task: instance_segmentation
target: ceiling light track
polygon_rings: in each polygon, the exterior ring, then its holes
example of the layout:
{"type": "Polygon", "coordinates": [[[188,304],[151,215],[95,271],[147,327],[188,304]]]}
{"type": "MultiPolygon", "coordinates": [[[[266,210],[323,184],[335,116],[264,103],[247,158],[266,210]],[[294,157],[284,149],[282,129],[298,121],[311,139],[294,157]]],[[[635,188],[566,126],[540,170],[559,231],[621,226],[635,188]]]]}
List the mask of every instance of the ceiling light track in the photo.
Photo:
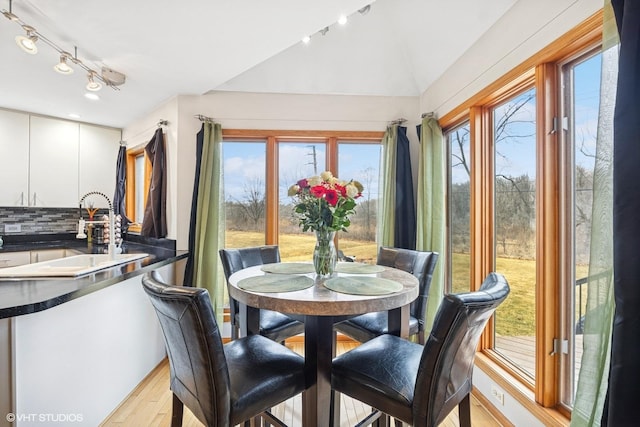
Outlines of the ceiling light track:
{"type": "Polygon", "coordinates": [[[84,63],[77,55],[77,47],[74,47],[74,56],[60,47],[33,27],[27,24],[12,12],[12,0],[9,0],[9,11],[2,9],[2,13],[6,18],[22,27],[26,34],[16,36],[16,42],[21,49],[30,54],[36,54],[38,51],[37,43],[41,41],[59,53],[60,57],[60,61],[53,67],[55,71],[66,75],[74,73],[72,64],[81,68],[87,73],[87,90],[94,91],[100,90],[104,84],[115,90],[120,90],[119,86],[125,83],[126,75],[102,66],[100,73],[84,63]]]}
{"type": "MultiPolygon", "coordinates": [[[[363,16],[369,13],[372,3],[371,3],[357,10],[358,13],[363,16]]],[[[342,15],[338,18],[337,23],[342,26],[346,25],[349,19],[349,17],[345,15],[342,15]]],[[[317,32],[324,37],[329,31],[331,26],[326,26],[317,32]]],[[[310,44],[312,36],[308,35],[302,38],[302,42],[305,44],[310,44]]]]}

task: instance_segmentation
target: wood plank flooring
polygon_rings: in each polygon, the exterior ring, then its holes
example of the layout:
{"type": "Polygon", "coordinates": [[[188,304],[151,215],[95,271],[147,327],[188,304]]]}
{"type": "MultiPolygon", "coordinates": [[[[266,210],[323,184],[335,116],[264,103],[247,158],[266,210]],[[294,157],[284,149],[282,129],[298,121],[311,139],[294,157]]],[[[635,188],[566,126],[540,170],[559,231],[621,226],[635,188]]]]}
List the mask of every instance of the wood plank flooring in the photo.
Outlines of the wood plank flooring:
{"type": "MultiPolygon", "coordinates": [[[[101,425],[105,427],[137,427],[141,426],[158,427],[170,426],[171,414],[171,393],[169,389],[169,365],[167,359],[152,372],[143,381],[101,425]]],[[[360,402],[343,395],[341,399],[341,427],[353,426],[370,412],[370,407],[360,402]]],[[[273,413],[290,427],[301,427],[301,411],[302,403],[300,395],[287,401],[273,409],[273,413]]],[[[501,426],[473,396],[471,400],[472,422],[473,427],[497,427],[501,426]]],[[[187,408],[184,409],[183,427],[202,427],[202,425],[187,408]]],[[[459,427],[458,413],[455,409],[440,426],[445,427],[459,427]]],[[[357,343],[349,341],[339,341],[337,350],[339,354],[355,347],[357,343]]],[[[299,341],[288,342],[286,346],[303,355],[303,343],[299,341]]]]}

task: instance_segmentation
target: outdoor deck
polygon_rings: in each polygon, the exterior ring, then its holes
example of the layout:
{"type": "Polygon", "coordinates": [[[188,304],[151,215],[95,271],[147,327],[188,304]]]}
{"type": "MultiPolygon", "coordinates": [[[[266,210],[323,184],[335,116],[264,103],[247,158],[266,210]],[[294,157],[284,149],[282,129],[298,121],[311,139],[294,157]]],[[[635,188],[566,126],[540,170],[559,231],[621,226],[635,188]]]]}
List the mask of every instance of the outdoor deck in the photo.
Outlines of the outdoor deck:
{"type": "MultiPolygon", "coordinates": [[[[516,336],[508,337],[506,336],[496,337],[496,346],[501,354],[518,366],[532,377],[535,377],[535,337],[531,336],[516,336]]],[[[582,335],[576,335],[575,342],[575,369],[576,377],[579,372],[583,348],[582,347],[582,335]]]]}

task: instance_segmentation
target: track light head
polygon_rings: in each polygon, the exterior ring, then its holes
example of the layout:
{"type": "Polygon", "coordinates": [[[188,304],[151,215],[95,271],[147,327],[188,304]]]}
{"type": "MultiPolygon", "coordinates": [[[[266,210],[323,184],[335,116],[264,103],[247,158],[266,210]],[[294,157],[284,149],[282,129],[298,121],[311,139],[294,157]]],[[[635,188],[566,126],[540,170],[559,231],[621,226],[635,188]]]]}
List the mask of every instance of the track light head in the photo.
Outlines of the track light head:
{"type": "Polygon", "coordinates": [[[102,84],[94,79],[94,76],[96,76],[96,72],[90,72],[88,75],[88,82],[86,86],[86,89],[90,91],[98,91],[102,88],[102,84]]]}
{"type": "Polygon", "coordinates": [[[66,75],[71,74],[75,71],[68,65],[67,61],[70,57],[70,54],[66,53],[67,52],[62,52],[60,56],[60,62],[54,66],[54,70],[61,74],[65,74],[66,75]]]}
{"type": "Polygon", "coordinates": [[[38,51],[36,44],[38,37],[34,33],[36,32],[35,28],[27,25],[23,25],[22,27],[26,32],[26,36],[22,35],[16,36],[15,40],[18,46],[24,51],[30,54],[36,54],[38,51]]]}

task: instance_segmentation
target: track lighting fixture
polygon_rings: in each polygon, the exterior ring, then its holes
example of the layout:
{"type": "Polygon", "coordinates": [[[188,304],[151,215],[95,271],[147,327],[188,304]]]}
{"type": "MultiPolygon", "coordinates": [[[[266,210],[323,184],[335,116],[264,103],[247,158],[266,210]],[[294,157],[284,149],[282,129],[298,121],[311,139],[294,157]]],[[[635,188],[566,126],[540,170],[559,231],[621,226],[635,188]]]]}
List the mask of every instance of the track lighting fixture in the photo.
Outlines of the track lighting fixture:
{"type": "Polygon", "coordinates": [[[67,64],[67,60],[72,56],[66,52],[62,52],[60,56],[60,62],[54,66],[55,71],[56,71],[62,74],[71,74],[75,71],[67,64]]]}
{"type": "Polygon", "coordinates": [[[362,15],[365,15],[370,11],[371,7],[370,3],[357,11],[362,15]]]}
{"type": "Polygon", "coordinates": [[[22,25],[22,28],[26,31],[26,35],[19,35],[15,37],[15,41],[20,48],[27,53],[32,54],[36,54],[38,51],[36,44],[39,38],[35,35],[36,31],[33,27],[26,25],[22,25]]]}
{"type": "MultiPolygon", "coordinates": [[[[356,11],[363,16],[370,12],[371,4],[369,4],[356,11]]],[[[349,19],[349,17],[345,15],[341,15],[337,21],[338,25],[346,25],[349,19]]],[[[329,31],[331,26],[326,26],[317,32],[323,36],[325,36],[329,31]]],[[[312,36],[306,36],[301,40],[305,44],[309,44],[312,36]]]]}
{"type": "Polygon", "coordinates": [[[17,23],[26,33],[26,35],[19,35],[15,37],[16,42],[21,49],[30,54],[35,54],[39,51],[36,42],[41,42],[47,45],[59,53],[60,57],[59,63],[54,66],[54,70],[62,74],[72,74],[74,71],[72,66],[76,66],[81,68],[88,73],[88,82],[85,89],[92,91],[97,91],[101,89],[104,84],[116,90],[125,82],[126,76],[123,74],[108,68],[104,67],[98,72],[83,62],[77,55],[77,46],[73,56],[34,28],[24,22],[16,15],[12,11],[12,0],[9,0],[9,10],[2,10],[1,13],[9,20],[17,23]]]}
{"type": "Polygon", "coordinates": [[[86,89],[90,91],[98,91],[102,88],[102,84],[95,80],[96,74],[95,72],[91,71],[90,71],[88,75],[88,82],[86,86],[86,89]]]}

